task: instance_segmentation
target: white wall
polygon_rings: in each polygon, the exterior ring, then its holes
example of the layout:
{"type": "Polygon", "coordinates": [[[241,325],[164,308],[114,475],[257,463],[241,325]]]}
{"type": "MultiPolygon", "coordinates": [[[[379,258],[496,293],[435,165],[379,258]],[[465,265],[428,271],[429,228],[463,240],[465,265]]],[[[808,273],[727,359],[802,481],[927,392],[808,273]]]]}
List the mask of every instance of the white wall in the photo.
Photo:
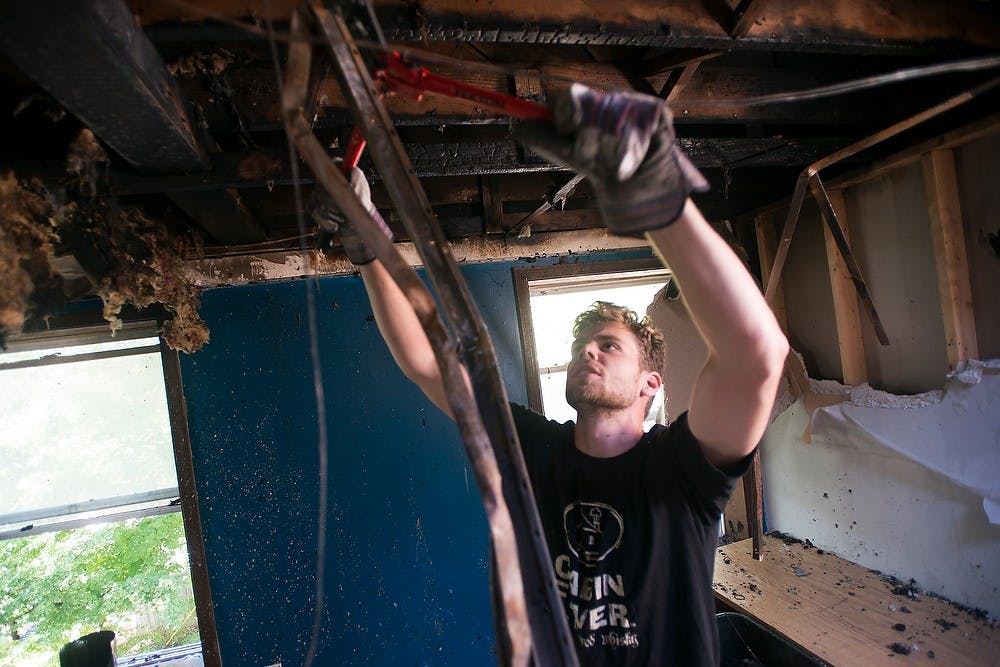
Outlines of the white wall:
{"type": "Polygon", "coordinates": [[[881,347],[866,314],[862,312],[862,326],[869,380],[873,386],[896,393],[919,393],[939,386],[949,368],[929,217],[922,167],[919,162],[847,190],[845,194],[852,246],[891,344],[881,347]]]}
{"type": "Polygon", "coordinates": [[[800,401],[773,422],[765,436],[761,452],[765,510],[769,529],[783,531],[859,564],[907,580],[913,577],[919,587],[965,605],[986,610],[993,616],[1000,616],[1000,526],[989,524],[980,497],[946,478],[883,447],[861,447],[851,442],[832,442],[814,437],[809,445],[800,440],[807,421],[800,401]]]}

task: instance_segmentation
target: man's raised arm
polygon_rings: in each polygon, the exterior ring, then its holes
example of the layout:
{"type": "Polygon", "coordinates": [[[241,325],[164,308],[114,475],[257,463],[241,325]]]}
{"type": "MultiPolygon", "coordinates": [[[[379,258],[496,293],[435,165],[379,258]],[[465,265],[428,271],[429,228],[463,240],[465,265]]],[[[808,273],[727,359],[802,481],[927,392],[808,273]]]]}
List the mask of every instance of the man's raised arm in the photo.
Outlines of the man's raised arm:
{"type": "Polygon", "coordinates": [[[728,245],[708,224],[693,203],[688,201],[679,218],[672,225],[646,233],[649,239],[678,279],[686,305],[708,348],[709,356],[693,387],[687,424],[702,445],[708,459],[718,467],[735,463],[753,450],[766,428],[789,346],[754,280],[728,245]]]}
{"type": "Polygon", "coordinates": [[[601,93],[576,83],[556,101],[553,126],[540,123],[523,123],[518,130],[521,140],[538,153],[589,177],[608,230],[623,236],[647,236],[678,281],[694,321],[707,344],[710,357],[695,384],[687,422],[711,462],[721,467],[738,461],[754,449],[766,426],[789,345],[754,281],[727,244],[704,219],[688,196],[693,192],[707,190],[708,183],[676,146],[670,111],[659,98],[628,92],[601,93]]]}
{"type": "MultiPolygon", "coordinates": [[[[398,366],[407,378],[414,382],[437,407],[453,418],[442,378],[433,349],[410,302],[385,268],[364,244],[325,192],[319,191],[309,204],[310,212],[320,227],[322,236],[328,243],[333,233],[338,233],[348,259],[358,267],[371,303],[378,328],[398,366]]],[[[350,183],[361,202],[390,239],[391,232],[372,203],[369,186],[362,171],[355,167],[350,173],[350,183]]]]}

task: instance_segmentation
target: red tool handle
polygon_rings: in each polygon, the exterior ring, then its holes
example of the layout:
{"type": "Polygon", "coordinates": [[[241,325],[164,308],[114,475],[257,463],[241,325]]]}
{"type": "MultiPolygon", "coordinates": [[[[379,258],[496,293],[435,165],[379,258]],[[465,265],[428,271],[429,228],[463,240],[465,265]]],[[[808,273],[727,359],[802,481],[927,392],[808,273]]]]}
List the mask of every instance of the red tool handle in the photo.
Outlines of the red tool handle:
{"type": "MultiPolygon", "coordinates": [[[[552,110],[541,104],[509,95],[498,93],[459,82],[433,73],[422,67],[409,67],[398,53],[386,54],[386,69],[378,71],[378,77],[390,91],[409,95],[419,101],[426,92],[467,100],[485,108],[507,115],[525,120],[540,120],[551,121],[553,117],[552,110]]],[[[367,142],[356,125],[352,131],[343,159],[340,165],[342,172],[347,175],[356,167],[367,142]]]]}
{"type": "Polygon", "coordinates": [[[542,120],[551,121],[553,117],[551,109],[541,104],[509,95],[498,93],[459,82],[433,73],[422,67],[412,67],[404,63],[398,52],[386,55],[386,69],[379,73],[380,77],[390,90],[413,96],[419,101],[425,91],[455,98],[464,99],[491,110],[507,115],[526,120],[542,120]]]}
{"type": "Polygon", "coordinates": [[[352,131],[345,152],[343,160],[340,164],[341,171],[347,176],[353,168],[357,166],[363,151],[366,145],[366,140],[356,125],[352,131]]]}

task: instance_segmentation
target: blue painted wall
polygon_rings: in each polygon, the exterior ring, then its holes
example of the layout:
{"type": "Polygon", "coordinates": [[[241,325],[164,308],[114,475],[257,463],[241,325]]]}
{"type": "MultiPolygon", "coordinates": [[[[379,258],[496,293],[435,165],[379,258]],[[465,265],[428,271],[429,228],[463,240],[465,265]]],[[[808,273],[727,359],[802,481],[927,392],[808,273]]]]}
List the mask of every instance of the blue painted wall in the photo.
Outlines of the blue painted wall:
{"type": "MultiPolygon", "coordinates": [[[[212,290],[204,293],[202,314],[211,329],[211,343],[194,355],[181,357],[196,478],[223,664],[253,667],[281,662],[284,667],[303,664],[312,626],[317,567],[318,437],[306,289],[315,294],[328,434],[328,508],[325,568],[325,607],[316,665],[495,665],[487,573],[487,527],[477,491],[455,427],[398,371],[377,331],[360,278],[353,276],[212,290]]],[[[489,328],[511,400],[527,402],[510,263],[463,266],[463,274],[489,328]]],[[[604,254],[574,259],[588,261],[637,256],[604,254]]]]}

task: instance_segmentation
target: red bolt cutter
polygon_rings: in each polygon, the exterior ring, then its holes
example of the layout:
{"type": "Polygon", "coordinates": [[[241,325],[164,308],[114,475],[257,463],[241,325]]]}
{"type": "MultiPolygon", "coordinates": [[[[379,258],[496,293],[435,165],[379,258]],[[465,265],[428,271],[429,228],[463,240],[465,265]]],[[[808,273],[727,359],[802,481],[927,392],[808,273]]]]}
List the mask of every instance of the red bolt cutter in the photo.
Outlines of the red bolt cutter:
{"type": "MultiPolygon", "coordinates": [[[[431,72],[425,68],[406,64],[399,53],[385,54],[385,67],[376,72],[376,78],[386,92],[406,95],[420,102],[425,93],[429,93],[467,100],[487,109],[509,116],[525,120],[542,120],[551,121],[553,117],[551,109],[541,104],[520,98],[472,86],[431,72]]],[[[356,126],[352,131],[341,166],[342,171],[346,174],[356,166],[365,147],[366,141],[356,126]]]]}

